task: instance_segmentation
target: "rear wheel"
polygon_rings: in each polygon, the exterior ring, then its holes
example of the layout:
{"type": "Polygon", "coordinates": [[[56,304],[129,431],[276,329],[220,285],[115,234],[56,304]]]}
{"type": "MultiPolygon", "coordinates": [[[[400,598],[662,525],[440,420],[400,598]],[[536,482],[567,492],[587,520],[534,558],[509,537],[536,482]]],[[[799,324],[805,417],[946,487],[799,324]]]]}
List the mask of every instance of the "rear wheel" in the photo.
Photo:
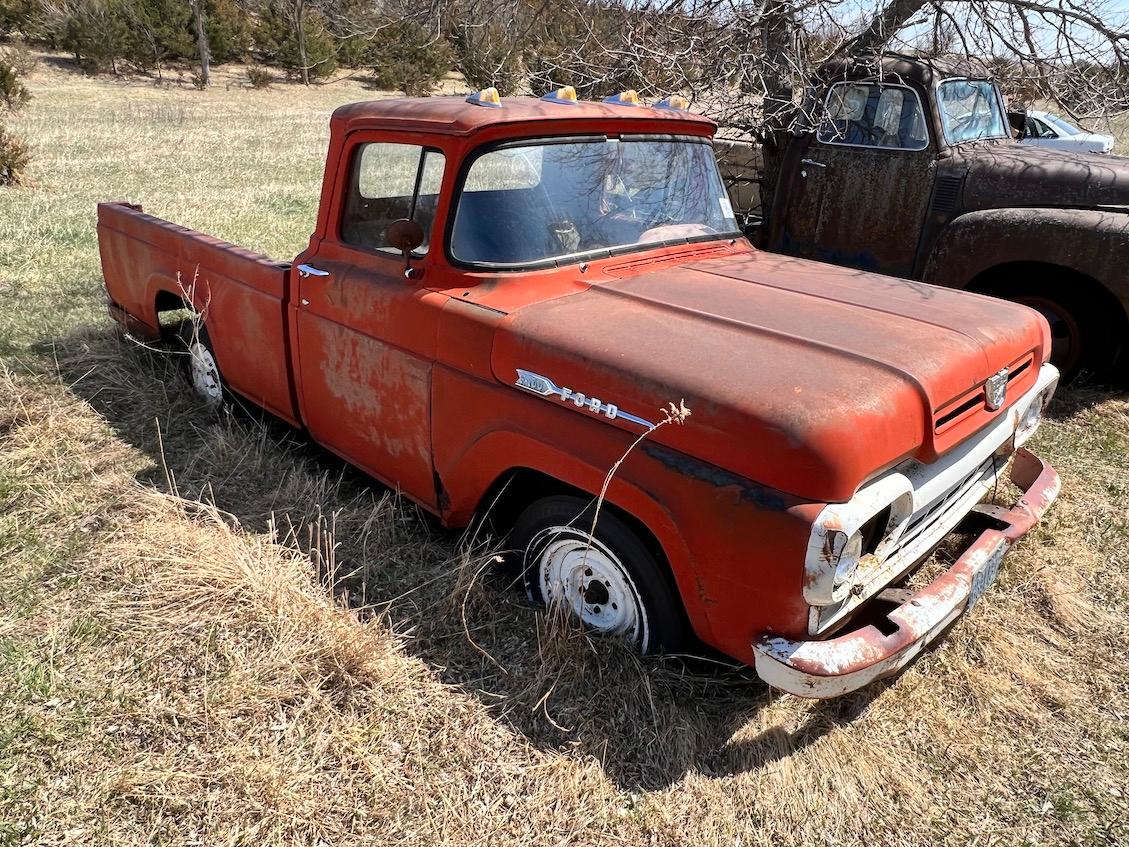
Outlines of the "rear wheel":
{"type": "Polygon", "coordinates": [[[223,403],[226,386],[219,368],[214,349],[206,328],[201,320],[186,321],[179,332],[179,336],[186,350],[186,376],[194,391],[204,404],[211,408],[219,408],[223,403]]]}
{"type": "Polygon", "coordinates": [[[550,606],[558,605],[591,630],[628,639],[643,653],[680,650],[686,645],[687,631],[681,606],[662,566],[638,536],[606,507],[602,510],[596,528],[592,533],[593,504],[572,495],[546,497],[527,508],[518,519],[510,539],[521,566],[523,582],[529,597],[550,606]]]}

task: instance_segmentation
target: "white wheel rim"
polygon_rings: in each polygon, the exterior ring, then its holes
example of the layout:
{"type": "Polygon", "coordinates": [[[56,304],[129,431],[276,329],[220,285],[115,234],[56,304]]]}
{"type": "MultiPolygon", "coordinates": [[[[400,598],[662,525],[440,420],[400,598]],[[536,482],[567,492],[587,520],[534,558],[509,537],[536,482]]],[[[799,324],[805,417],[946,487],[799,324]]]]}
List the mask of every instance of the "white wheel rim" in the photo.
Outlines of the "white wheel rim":
{"type": "Polygon", "coordinates": [[[191,380],[194,388],[204,401],[210,406],[218,406],[222,400],[222,387],[218,367],[211,352],[199,340],[195,340],[189,346],[191,380]]]}
{"type": "Polygon", "coordinates": [[[620,560],[611,550],[587,533],[572,528],[559,526],[546,529],[534,539],[533,548],[541,547],[537,564],[539,586],[544,600],[549,607],[560,603],[587,626],[602,633],[629,636],[646,650],[648,631],[646,615],[633,580],[620,560]]]}

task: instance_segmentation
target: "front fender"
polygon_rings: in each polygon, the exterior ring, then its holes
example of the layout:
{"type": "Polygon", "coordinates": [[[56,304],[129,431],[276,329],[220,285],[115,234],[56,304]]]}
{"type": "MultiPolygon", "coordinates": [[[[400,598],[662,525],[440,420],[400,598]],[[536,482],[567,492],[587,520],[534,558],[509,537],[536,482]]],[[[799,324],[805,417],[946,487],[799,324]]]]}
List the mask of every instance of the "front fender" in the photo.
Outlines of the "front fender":
{"type": "MultiPolygon", "coordinates": [[[[692,626],[701,640],[746,663],[752,662],[751,634],[765,630],[806,633],[808,607],[802,596],[803,563],[812,521],[822,506],[788,495],[645,439],[619,467],[608,488],[607,500],[649,527],[664,551],[692,626]]],[[[449,525],[465,525],[497,479],[515,468],[532,469],[595,496],[599,493],[609,469],[621,458],[636,434],[508,386],[484,382],[441,367],[433,375],[433,435],[435,466],[446,500],[442,516],[449,525]]]]}
{"type": "Polygon", "coordinates": [[[1125,272],[1129,259],[1129,211],[1084,209],[1026,208],[1005,208],[974,211],[959,216],[945,227],[931,250],[923,271],[923,281],[962,289],[982,273],[1000,265],[1017,262],[1038,262],[1070,269],[1092,277],[1110,290],[1129,308],[1129,276],[1125,272]]]}

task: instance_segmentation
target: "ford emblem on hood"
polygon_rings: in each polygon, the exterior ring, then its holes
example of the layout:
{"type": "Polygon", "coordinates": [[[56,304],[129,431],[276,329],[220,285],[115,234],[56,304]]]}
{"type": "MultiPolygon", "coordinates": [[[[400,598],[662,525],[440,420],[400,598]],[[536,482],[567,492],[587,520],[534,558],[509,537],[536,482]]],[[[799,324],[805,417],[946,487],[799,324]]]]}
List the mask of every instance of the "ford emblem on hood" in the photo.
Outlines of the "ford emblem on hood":
{"type": "Polygon", "coordinates": [[[1009,371],[1005,367],[985,381],[985,402],[988,409],[993,411],[998,409],[1005,403],[1009,371]]]}

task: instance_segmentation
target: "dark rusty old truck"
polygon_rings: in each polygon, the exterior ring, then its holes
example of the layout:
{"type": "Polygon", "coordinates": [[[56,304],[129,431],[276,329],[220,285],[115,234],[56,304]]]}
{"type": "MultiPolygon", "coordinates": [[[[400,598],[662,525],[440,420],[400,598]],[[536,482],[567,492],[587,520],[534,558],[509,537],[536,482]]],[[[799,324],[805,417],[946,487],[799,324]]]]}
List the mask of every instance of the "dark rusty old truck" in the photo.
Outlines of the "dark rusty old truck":
{"type": "Polygon", "coordinates": [[[1046,320],[1026,306],[759,251],[741,237],[711,151],[714,123],[676,108],[580,101],[566,90],[543,98],[454,97],[357,103],[334,112],[318,218],[308,246],[292,263],[281,263],[155,218],[126,203],[99,205],[98,236],[111,314],[136,336],[159,341],[166,313],[193,312],[183,328],[191,383],[206,405],[234,395],[264,407],[456,528],[488,510],[505,530],[530,598],[561,604],[595,630],[624,636],[644,650],[678,650],[702,641],[755,668],[771,685],[811,698],[837,695],[898,671],[983,594],[1008,550],[1039,518],[1058,492],[1057,474],[1024,448],[1057,384],[1046,320]],[[973,533],[953,540],[955,562],[932,579],[906,585],[935,547],[960,527],[973,533]],[[684,400],[691,412],[683,425],[661,425],[664,406],[684,400]],[[985,504],[1009,469],[1018,499],[985,504]],[[606,487],[607,501],[593,525],[593,503],[612,467],[635,445],[606,487]]]}
{"type": "Polygon", "coordinates": [[[814,81],[805,113],[817,116],[811,129],[794,134],[780,150],[777,185],[757,238],[767,250],[1003,297],[1033,306],[1048,319],[1052,333],[1052,360],[1068,378],[1082,371],[1099,378],[1123,375],[1129,364],[1129,158],[1059,151],[1019,144],[1013,137],[1003,97],[982,66],[974,63],[888,56],[879,63],[834,62],[823,67],[814,81]]]}

